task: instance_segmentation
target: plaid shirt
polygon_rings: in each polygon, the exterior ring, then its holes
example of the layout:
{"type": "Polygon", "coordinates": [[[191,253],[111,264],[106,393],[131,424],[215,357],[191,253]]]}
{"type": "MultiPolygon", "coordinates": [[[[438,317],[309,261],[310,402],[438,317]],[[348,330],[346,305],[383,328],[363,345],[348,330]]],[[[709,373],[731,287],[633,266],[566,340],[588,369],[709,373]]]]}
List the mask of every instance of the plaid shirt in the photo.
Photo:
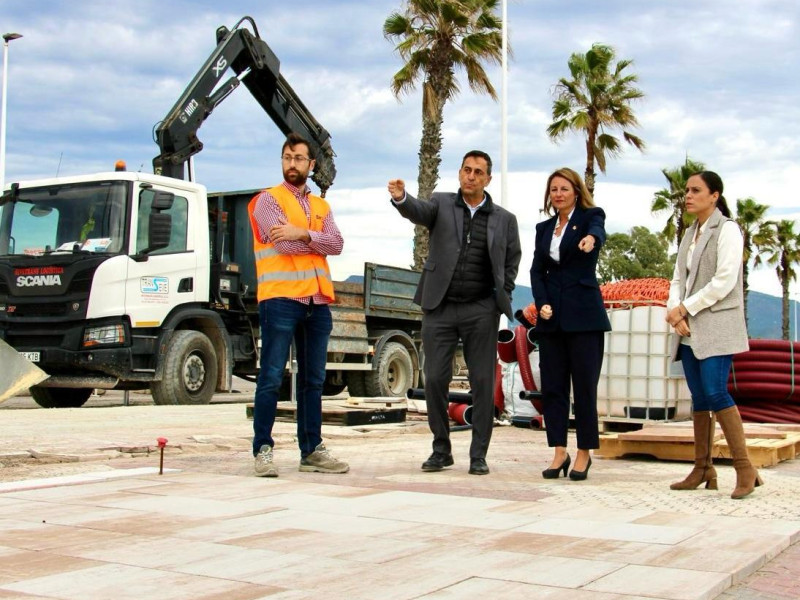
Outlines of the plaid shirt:
{"type": "MultiPolygon", "coordinates": [[[[258,226],[258,238],[263,243],[273,243],[276,250],[282,254],[298,255],[305,254],[316,254],[324,256],[337,255],[341,254],[343,247],[343,238],[334,220],[333,213],[329,211],[323,222],[322,230],[320,232],[308,230],[308,234],[311,238],[309,242],[298,240],[275,242],[269,239],[269,231],[272,226],[288,223],[288,218],[273,196],[266,189],[258,196],[254,210],[254,217],[258,226]]],[[[298,188],[285,181],[281,184],[294,195],[303,210],[310,224],[310,204],[308,198],[310,191],[308,187],[298,188]]],[[[299,297],[291,297],[290,299],[309,305],[313,299],[313,304],[329,304],[329,299],[319,292],[313,296],[299,297]]]]}

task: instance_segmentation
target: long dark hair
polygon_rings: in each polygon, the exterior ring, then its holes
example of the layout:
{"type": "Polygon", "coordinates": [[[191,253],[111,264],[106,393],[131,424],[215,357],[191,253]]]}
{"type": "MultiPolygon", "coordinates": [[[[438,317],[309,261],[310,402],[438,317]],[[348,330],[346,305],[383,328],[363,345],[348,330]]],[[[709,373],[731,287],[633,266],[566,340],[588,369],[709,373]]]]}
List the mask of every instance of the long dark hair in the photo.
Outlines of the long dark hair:
{"type": "Polygon", "coordinates": [[[717,207],[724,216],[731,219],[731,212],[723,195],[723,190],[724,186],[721,178],[716,172],[706,170],[694,173],[692,176],[699,176],[707,186],[712,194],[716,192],[720,194],[717,201],[717,207]]]}

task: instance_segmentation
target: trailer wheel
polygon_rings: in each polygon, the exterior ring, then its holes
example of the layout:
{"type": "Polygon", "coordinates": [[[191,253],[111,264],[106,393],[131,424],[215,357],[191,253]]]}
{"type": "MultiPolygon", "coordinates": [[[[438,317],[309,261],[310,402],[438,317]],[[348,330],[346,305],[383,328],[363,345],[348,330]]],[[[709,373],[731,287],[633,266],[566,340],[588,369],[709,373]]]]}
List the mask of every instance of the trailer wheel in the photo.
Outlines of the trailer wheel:
{"type": "Polygon", "coordinates": [[[408,351],[401,343],[389,342],[383,346],[378,362],[378,368],[365,374],[365,379],[367,395],[372,396],[382,396],[405,397],[407,390],[413,386],[414,373],[412,360],[408,351]]]}
{"type": "Polygon", "coordinates": [[[30,388],[31,395],[37,404],[44,408],[75,408],[83,406],[90,396],[93,390],[90,388],[46,388],[35,386],[30,388]]]}
{"type": "Polygon", "coordinates": [[[207,336],[200,332],[188,330],[178,330],[173,333],[167,349],[162,381],[151,382],[151,392],[155,404],[162,405],[191,404],[208,404],[213,396],[217,377],[217,359],[213,346],[207,336]]]}
{"type": "Polygon", "coordinates": [[[360,371],[349,371],[346,377],[348,393],[350,397],[363,397],[367,396],[365,376],[364,372],[360,371]]]}

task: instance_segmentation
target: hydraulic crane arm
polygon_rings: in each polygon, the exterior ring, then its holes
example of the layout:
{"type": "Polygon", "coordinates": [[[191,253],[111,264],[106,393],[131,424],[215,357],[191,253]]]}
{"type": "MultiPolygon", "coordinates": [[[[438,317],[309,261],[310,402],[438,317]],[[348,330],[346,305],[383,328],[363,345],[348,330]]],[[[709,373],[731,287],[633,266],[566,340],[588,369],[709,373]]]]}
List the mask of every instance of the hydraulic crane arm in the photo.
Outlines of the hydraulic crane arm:
{"type": "Polygon", "coordinates": [[[217,29],[217,46],[164,119],[156,128],[154,137],[161,153],[153,159],[154,173],[184,179],[184,165],[190,157],[202,150],[203,146],[197,136],[197,131],[218,104],[223,100],[242,82],[283,133],[297,132],[308,140],[316,157],[316,166],[311,178],[319,187],[323,196],[335,178],[334,153],[330,143],[330,135],[314,118],[280,73],[280,62],[266,43],[260,37],[253,18],[244,17],[230,30],[223,26],[217,29]],[[237,74],[220,85],[222,77],[229,67],[237,74]],[[239,27],[245,19],[250,22],[254,32],[239,27]]]}

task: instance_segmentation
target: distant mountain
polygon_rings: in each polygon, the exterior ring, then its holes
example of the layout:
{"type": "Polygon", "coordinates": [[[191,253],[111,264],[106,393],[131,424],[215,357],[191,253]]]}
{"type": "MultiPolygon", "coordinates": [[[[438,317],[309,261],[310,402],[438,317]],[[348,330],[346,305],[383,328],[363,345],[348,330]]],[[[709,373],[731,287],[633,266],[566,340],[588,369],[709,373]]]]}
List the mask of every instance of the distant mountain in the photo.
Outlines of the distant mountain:
{"type": "MultiPolygon", "coordinates": [[[[782,316],[781,309],[782,298],[750,290],[748,294],[748,329],[749,337],[761,339],[782,339],[781,323],[782,316]]],[[[533,301],[531,287],[517,285],[513,293],[512,304],[514,312],[523,308],[533,301]]],[[[798,311],[798,302],[790,299],[790,337],[795,338],[795,316],[798,311]]],[[[359,283],[363,282],[363,275],[351,275],[345,281],[359,283]]]]}
{"type": "MultiPolygon", "coordinates": [[[[780,297],[753,291],[749,291],[748,296],[748,333],[750,338],[767,339],[781,339],[782,335],[781,322],[782,317],[781,308],[782,301],[780,297]]],[[[517,285],[513,293],[512,304],[515,312],[519,309],[523,308],[533,301],[532,293],[529,287],[517,285]]],[[[795,318],[798,301],[790,300],[790,336],[794,340],[795,326],[795,318]]]]}
{"type": "MultiPolygon", "coordinates": [[[[780,297],[753,291],[749,291],[748,296],[748,333],[751,338],[768,339],[782,339],[782,301],[780,297]]],[[[795,321],[798,313],[798,302],[790,299],[789,306],[789,331],[791,339],[796,339],[796,325],[795,321]]]]}

